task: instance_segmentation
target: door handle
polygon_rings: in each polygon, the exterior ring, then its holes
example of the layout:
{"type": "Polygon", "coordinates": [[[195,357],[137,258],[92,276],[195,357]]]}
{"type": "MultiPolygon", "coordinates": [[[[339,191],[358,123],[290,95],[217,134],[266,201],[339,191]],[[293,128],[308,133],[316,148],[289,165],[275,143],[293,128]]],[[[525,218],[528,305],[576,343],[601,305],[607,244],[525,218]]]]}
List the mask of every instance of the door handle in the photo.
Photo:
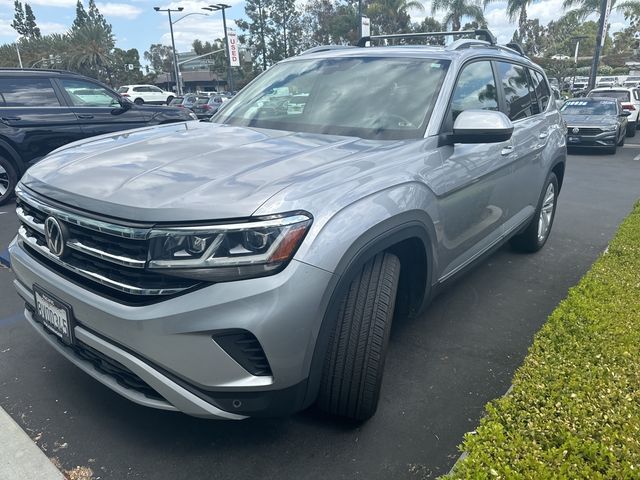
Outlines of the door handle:
{"type": "Polygon", "coordinates": [[[0,119],[4,122],[16,121],[20,121],[21,119],[21,117],[3,117],[0,119]]]}
{"type": "Polygon", "coordinates": [[[510,155],[514,151],[514,147],[511,145],[504,147],[501,151],[501,155],[504,156],[510,155]]]}
{"type": "Polygon", "coordinates": [[[541,132],[539,135],[539,139],[544,139],[548,137],[549,133],[545,131],[546,132],[541,132]]]}
{"type": "Polygon", "coordinates": [[[94,117],[93,115],[89,114],[79,114],[78,117],[80,119],[93,119],[94,117]]]}

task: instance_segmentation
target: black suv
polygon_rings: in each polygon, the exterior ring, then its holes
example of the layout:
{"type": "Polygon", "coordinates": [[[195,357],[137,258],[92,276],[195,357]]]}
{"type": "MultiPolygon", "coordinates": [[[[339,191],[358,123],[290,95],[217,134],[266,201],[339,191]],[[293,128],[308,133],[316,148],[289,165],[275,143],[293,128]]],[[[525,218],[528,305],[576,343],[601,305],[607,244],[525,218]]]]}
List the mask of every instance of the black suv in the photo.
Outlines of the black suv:
{"type": "Polygon", "coordinates": [[[122,97],[110,88],[90,78],[64,71],[36,69],[0,69],[0,206],[10,198],[17,181],[29,166],[60,146],[91,136],[146,126],[197,119],[194,114],[183,109],[160,106],[136,105],[122,97]]]}

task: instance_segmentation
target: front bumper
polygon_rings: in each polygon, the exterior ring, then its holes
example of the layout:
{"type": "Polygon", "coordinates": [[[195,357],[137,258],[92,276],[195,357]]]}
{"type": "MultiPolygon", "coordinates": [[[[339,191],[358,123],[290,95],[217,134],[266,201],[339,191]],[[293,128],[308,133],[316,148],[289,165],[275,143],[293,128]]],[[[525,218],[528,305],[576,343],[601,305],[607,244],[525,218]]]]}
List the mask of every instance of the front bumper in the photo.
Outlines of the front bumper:
{"type": "Polygon", "coordinates": [[[606,132],[596,135],[588,135],[574,134],[570,132],[567,135],[567,147],[611,147],[615,146],[618,140],[616,131],[612,131],[610,132],[606,132]]]}
{"type": "Polygon", "coordinates": [[[92,292],[50,270],[14,241],[9,248],[16,289],[26,303],[26,317],[45,339],[73,363],[116,392],[139,404],[169,410],[178,410],[194,416],[231,419],[240,419],[248,416],[287,413],[302,408],[316,338],[325,311],[332,274],[295,260],[281,273],[270,277],[216,284],[154,304],[142,306],[123,305],[92,292]],[[96,366],[94,359],[61,343],[33,319],[34,300],[32,287],[34,283],[71,306],[75,324],[74,333],[80,347],[89,349],[91,354],[106,357],[133,374],[160,395],[153,399],[96,366]],[[258,339],[271,367],[271,375],[252,375],[212,338],[215,333],[234,329],[246,330],[258,339]]]}

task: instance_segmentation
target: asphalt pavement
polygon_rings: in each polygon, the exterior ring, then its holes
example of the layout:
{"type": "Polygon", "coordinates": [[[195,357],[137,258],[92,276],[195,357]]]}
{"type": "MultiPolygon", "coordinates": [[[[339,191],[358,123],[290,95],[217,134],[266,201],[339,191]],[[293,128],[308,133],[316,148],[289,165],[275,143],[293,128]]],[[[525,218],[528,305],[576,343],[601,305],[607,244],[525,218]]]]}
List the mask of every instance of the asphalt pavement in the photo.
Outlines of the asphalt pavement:
{"type": "MultiPolygon", "coordinates": [[[[465,432],[475,429],[487,401],[505,394],[535,335],[549,314],[605,248],[618,225],[640,195],[640,159],[640,134],[614,156],[594,153],[570,155],[553,231],[544,250],[534,255],[520,255],[505,247],[484,261],[440,295],[422,317],[394,322],[379,411],[368,423],[355,427],[310,410],[288,418],[225,422],[195,419],[181,414],[151,410],[133,404],[107,389],[62,358],[33,331],[22,315],[22,303],[13,289],[11,271],[0,266],[0,404],[50,457],[56,457],[65,470],[80,465],[92,468],[96,479],[323,479],[430,479],[447,472],[458,457],[457,447],[465,432]]],[[[0,257],[17,229],[12,204],[0,208],[0,257]]]]}

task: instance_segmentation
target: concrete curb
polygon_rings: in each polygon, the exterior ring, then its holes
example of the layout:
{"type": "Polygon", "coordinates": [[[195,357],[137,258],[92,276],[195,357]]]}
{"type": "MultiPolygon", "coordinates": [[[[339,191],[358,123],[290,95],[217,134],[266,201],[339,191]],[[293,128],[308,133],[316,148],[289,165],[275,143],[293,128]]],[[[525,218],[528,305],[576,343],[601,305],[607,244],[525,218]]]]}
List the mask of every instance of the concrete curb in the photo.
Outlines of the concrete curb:
{"type": "Polygon", "coordinates": [[[15,480],[23,479],[36,480],[65,480],[63,474],[52,464],[48,458],[29,437],[1,407],[0,410],[0,479],[15,480]]]}

